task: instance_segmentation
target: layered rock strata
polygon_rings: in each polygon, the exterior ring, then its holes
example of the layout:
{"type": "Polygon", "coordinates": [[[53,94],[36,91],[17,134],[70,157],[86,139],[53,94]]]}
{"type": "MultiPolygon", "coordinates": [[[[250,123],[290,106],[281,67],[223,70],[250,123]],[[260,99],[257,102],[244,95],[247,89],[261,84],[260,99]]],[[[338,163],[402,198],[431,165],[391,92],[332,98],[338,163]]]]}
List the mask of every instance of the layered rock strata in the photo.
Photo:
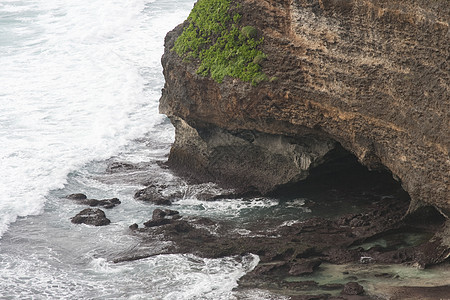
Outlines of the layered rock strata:
{"type": "Polygon", "coordinates": [[[311,168],[329,159],[336,145],[340,145],[356,156],[361,163],[371,169],[388,168],[411,197],[410,211],[427,204],[432,205],[448,217],[450,210],[450,98],[450,35],[449,31],[450,7],[448,1],[396,0],[295,0],[239,0],[242,26],[249,25],[256,27],[265,40],[261,46],[268,59],[260,64],[270,80],[256,86],[228,77],[220,84],[209,78],[196,75],[196,61],[185,62],[171,49],[187,22],[177,27],[166,36],[164,56],[162,60],[166,82],[161,100],[160,111],[169,116],[176,128],[176,140],[170,155],[169,163],[200,178],[221,180],[227,183],[250,187],[264,193],[281,184],[293,182],[305,178],[311,168]]]}

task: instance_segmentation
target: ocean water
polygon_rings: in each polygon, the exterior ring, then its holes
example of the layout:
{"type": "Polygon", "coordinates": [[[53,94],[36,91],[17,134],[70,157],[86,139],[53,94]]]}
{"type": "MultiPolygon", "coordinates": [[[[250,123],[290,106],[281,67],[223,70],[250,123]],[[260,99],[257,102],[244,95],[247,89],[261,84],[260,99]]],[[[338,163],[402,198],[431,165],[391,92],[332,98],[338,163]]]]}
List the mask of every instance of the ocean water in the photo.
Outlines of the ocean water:
{"type": "Polygon", "coordinates": [[[6,231],[10,223],[21,217],[42,213],[48,192],[63,187],[67,180],[67,175],[92,160],[106,158],[115,154],[132,139],[142,136],[164,120],[157,112],[157,103],[163,81],[161,74],[160,60],[165,33],[185,18],[194,1],[57,1],[17,1],[1,0],[0,5],[0,148],[1,169],[0,235],[6,231]]]}
{"type": "MultiPolygon", "coordinates": [[[[141,224],[150,218],[155,207],[132,199],[134,192],[150,180],[168,183],[185,194],[176,208],[184,212],[202,212],[206,215],[232,214],[259,204],[242,205],[231,201],[214,208],[195,199],[196,191],[217,189],[211,184],[192,187],[159,166],[158,162],[165,161],[174,137],[173,128],[165,117],[158,114],[158,102],[164,81],[160,62],[165,34],[187,17],[195,0],[73,0],[0,0],[0,299],[234,299],[238,279],[257,264],[259,258],[254,255],[239,258],[205,259],[187,255],[163,255],[132,262],[114,264],[112,260],[127,252],[157,250],[164,245],[142,245],[139,239],[129,234],[128,225],[135,223],[141,224]],[[70,219],[84,207],[63,198],[68,193],[83,192],[91,198],[119,197],[123,204],[106,212],[113,223],[105,228],[71,224],[70,219]],[[125,161],[136,164],[137,170],[126,174],[106,172],[107,165],[115,161],[125,161]]],[[[257,291],[257,298],[265,298],[265,292],[257,291]]],[[[263,207],[273,205],[263,201],[259,205],[263,207]]],[[[252,295],[240,297],[250,299],[252,295]]]]}
{"type": "MultiPolygon", "coordinates": [[[[220,259],[205,259],[189,255],[161,255],[130,262],[114,263],[115,259],[134,253],[141,254],[156,253],[168,245],[162,242],[145,243],[138,237],[130,234],[129,225],[136,223],[140,225],[150,219],[156,206],[133,199],[134,192],[149,183],[164,184],[167,192],[177,192],[180,196],[172,207],[184,215],[199,215],[218,219],[235,220],[237,225],[270,215],[290,224],[315,213],[304,205],[307,199],[300,197],[283,203],[276,199],[258,198],[248,201],[229,199],[216,202],[202,201],[198,195],[205,192],[211,194],[224,192],[212,183],[191,185],[162,167],[174,138],[174,130],[167,118],[158,114],[158,102],[164,82],[160,61],[165,34],[186,18],[196,0],[72,0],[0,0],[0,299],[240,299],[286,299],[266,291],[255,289],[236,291],[237,281],[259,263],[259,257],[252,254],[241,257],[227,257],[220,259]],[[69,194],[80,192],[97,199],[117,197],[123,203],[105,211],[112,224],[102,227],[72,224],[69,220],[85,207],[65,198],[69,194]],[[116,162],[125,162],[135,165],[134,169],[109,172],[107,167],[116,162]]],[[[341,270],[330,267],[317,281],[325,280],[341,270]]],[[[248,235],[248,230],[237,227],[239,233],[248,235]]],[[[340,199],[350,209],[349,199],[340,199]]]]}

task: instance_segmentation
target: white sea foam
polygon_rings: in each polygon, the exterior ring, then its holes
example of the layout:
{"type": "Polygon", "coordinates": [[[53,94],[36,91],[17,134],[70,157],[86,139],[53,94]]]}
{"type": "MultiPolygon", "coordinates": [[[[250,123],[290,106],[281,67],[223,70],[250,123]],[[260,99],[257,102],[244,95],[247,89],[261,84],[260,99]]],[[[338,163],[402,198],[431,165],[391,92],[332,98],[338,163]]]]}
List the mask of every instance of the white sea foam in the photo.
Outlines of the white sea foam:
{"type": "Polygon", "coordinates": [[[93,259],[87,266],[80,265],[76,268],[65,268],[65,258],[60,261],[46,259],[34,252],[27,261],[20,258],[16,253],[10,258],[0,254],[0,266],[3,270],[0,274],[0,298],[5,299],[148,299],[174,299],[178,300],[201,299],[235,299],[232,294],[232,289],[237,286],[237,281],[247,272],[252,271],[259,261],[259,256],[249,254],[241,258],[229,257],[217,259],[205,259],[189,255],[163,255],[130,263],[116,264],[107,261],[101,258],[93,259]]]}
{"type": "MultiPolygon", "coordinates": [[[[150,218],[153,206],[133,200],[132,195],[138,181],[121,180],[121,174],[103,174],[107,159],[116,155],[122,160],[152,165],[138,177],[144,179],[146,171],[152,172],[153,179],[178,183],[169,172],[164,172],[153,162],[163,160],[173,136],[173,130],[164,118],[158,115],[157,106],[163,82],[160,63],[165,33],[184,20],[195,0],[88,0],[35,0],[29,1],[3,0],[0,4],[0,139],[0,298],[11,299],[235,299],[232,291],[240,277],[255,267],[259,260],[254,254],[240,258],[203,259],[190,255],[162,255],[132,262],[113,264],[112,260],[128,253],[159,253],[168,245],[162,242],[140,245],[140,239],[129,234],[128,225],[134,222],[141,224],[150,218]],[[81,209],[78,204],[60,197],[80,190],[92,197],[120,197],[122,204],[106,213],[113,223],[105,228],[71,224],[70,219],[81,209]]],[[[241,205],[231,200],[217,211],[232,209],[232,213],[244,207],[271,205],[266,203],[241,205]]],[[[186,206],[200,204],[187,185],[181,185],[186,191],[186,206]]]]}
{"type": "Polygon", "coordinates": [[[246,211],[267,208],[278,206],[279,201],[276,199],[262,197],[258,198],[253,198],[250,200],[246,200],[241,198],[233,199],[221,199],[218,201],[209,201],[199,200],[195,197],[187,197],[174,203],[174,207],[181,209],[186,213],[194,215],[204,211],[207,215],[224,218],[231,217],[235,217],[246,211]]]}
{"type": "Polygon", "coordinates": [[[0,237],[17,217],[41,213],[49,190],[62,187],[65,183],[67,174],[90,160],[106,158],[114,154],[131,139],[141,136],[163,120],[157,111],[157,102],[162,84],[160,61],[165,33],[185,18],[194,1],[173,1],[115,0],[111,1],[89,0],[72,1],[54,0],[39,0],[23,2],[6,0],[0,4],[0,160],[0,237]]]}
{"type": "Polygon", "coordinates": [[[241,258],[241,262],[231,257],[220,259],[200,259],[193,256],[185,256],[190,259],[184,260],[178,259],[177,265],[183,272],[171,272],[172,279],[171,290],[163,299],[168,300],[175,300],[182,299],[186,300],[193,299],[235,299],[232,292],[233,288],[237,287],[237,280],[248,272],[254,269],[259,262],[259,256],[250,254],[241,258]]]}

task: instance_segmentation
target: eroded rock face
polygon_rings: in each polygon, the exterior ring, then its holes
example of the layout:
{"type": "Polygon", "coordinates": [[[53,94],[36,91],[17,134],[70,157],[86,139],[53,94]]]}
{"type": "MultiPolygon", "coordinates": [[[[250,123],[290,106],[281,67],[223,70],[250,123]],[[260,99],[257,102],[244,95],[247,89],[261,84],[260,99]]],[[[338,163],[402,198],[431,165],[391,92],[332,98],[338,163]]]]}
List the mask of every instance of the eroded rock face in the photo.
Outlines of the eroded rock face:
{"type": "Polygon", "coordinates": [[[321,0],[276,1],[272,0],[240,0],[243,25],[256,26],[264,36],[263,50],[269,58],[262,63],[263,71],[273,80],[261,83],[256,87],[228,77],[220,84],[196,74],[196,64],[183,62],[171,49],[174,42],[183,29],[182,24],[166,35],[165,52],[162,60],[166,82],[161,100],[160,111],[171,118],[177,130],[177,138],[168,161],[199,174],[210,174],[216,178],[237,178],[263,191],[279,184],[299,179],[307,175],[309,169],[296,166],[296,157],[308,157],[311,165],[320,163],[336,141],[356,156],[361,163],[372,169],[387,167],[411,196],[411,212],[424,203],[432,204],[448,217],[450,210],[450,155],[450,82],[449,75],[450,35],[449,31],[450,7],[447,0],[428,1],[420,0],[355,0],[351,1],[321,0]],[[266,143],[264,147],[255,148],[255,140],[271,137],[287,143],[266,143]],[[243,132],[257,137],[253,142],[238,134],[243,132]],[[309,145],[299,150],[286,151],[290,145],[294,148],[303,144],[309,145]],[[240,149],[235,157],[230,157],[230,149],[240,149]],[[290,160],[292,169],[283,167],[290,160]],[[257,156],[250,156],[257,148],[257,156]],[[282,152],[276,151],[281,144],[282,152]],[[311,152],[314,147],[321,150],[311,152]]]}
{"type": "Polygon", "coordinates": [[[337,143],[328,137],[316,136],[304,136],[300,139],[281,135],[276,135],[246,130],[230,131],[212,125],[195,129],[180,118],[171,117],[176,129],[176,141],[172,147],[169,163],[174,168],[185,172],[189,176],[194,176],[200,180],[210,180],[241,189],[266,193],[273,190],[276,186],[298,181],[307,177],[310,169],[322,163],[326,160],[325,156],[336,148],[337,143]]]}

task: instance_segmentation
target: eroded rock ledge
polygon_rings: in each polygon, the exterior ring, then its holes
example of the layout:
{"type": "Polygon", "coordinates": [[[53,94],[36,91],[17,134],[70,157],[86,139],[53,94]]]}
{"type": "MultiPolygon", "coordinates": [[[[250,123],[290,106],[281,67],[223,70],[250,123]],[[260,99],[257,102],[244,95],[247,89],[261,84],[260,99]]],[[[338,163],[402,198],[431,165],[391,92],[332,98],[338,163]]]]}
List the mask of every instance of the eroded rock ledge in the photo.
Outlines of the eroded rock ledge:
{"type": "Polygon", "coordinates": [[[447,1],[354,0],[350,1],[320,0],[277,1],[273,0],[239,0],[242,24],[255,26],[265,38],[263,50],[269,58],[262,63],[263,71],[272,79],[255,86],[228,77],[220,84],[196,74],[196,64],[183,62],[171,49],[177,37],[183,29],[183,23],[168,34],[165,41],[165,53],[162,60],[166,82],[161,100],[160,111],[170,117],[177,130],[176,140],[168,160],[172,165],[187,170],[199,177],[208,177],[253,188],[264,193],[279,185],[302,179],[308,174],[309,168],[324,162],[337,144],[355,155],[362,164],[372,169],[388,168],[411,197],[410,212],[425,204],[432,204],[448,217],[450,210],[450,161],[449,157],[450,137],[449,23],[450,7],[447,1]]]}

